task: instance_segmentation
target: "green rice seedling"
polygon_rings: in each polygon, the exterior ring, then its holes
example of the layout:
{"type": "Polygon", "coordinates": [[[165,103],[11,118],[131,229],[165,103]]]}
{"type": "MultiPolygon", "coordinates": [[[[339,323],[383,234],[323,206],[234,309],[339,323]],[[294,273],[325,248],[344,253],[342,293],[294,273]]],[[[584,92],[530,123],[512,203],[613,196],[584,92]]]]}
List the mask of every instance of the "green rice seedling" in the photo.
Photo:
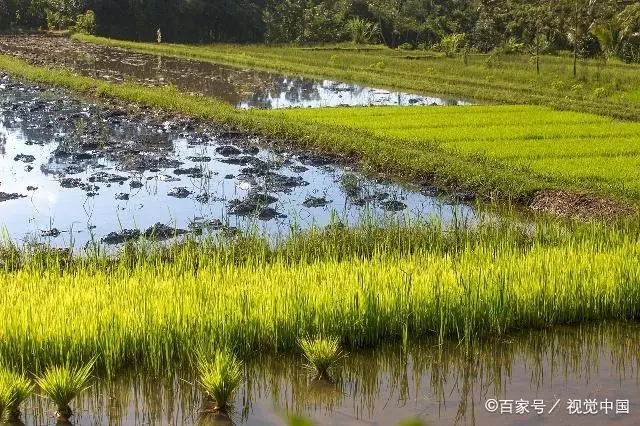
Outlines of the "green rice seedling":
{"type": "Polygon", "coordinates": [[[307,366],[315,372],[316,378],[321,379],[331,379],[330,370],[335,367],[336,362],[340,360],[343,356],[340,346],[340,341],[338,337],[330,338],[312,338],[308,337],[299,340],[299,345],[303,351],[305,357],[309,364],[307,366]]]}
{"type": "Polygon", "coordinates": [[[72,400],[89,387],[88,384],[95,361],[95,357],[93,360],[82,366],[71,367],[70,365],[49,367],[42,375],[36,378],[36,382],[46,397],[56,404],[57,410],[56,414],[59,421],[63,423],[67,422],[73,414],[69,404],[72,400]]]}
{"type": "Polygon", "coordinates": [[[0,423],[4,419],[5,413],[6,413],[11,402],[11,389],[9,383],[7,383],[4,377],[0,376],[0,423]]]}
{"type": "Polygon", "coordinates": [[[0,371],[0,400],[4,399],[4,403],[0,401],[0,420],[3,416],[2,411],[5,411],[7,421],[11,423],[19,422],[20,418],[20,406],[29,396],[33,390],[33,385],[31,381],[23,375],[19,374],[4,369],[0,371]],[[4,410],[1,409],[4,405],[4,410]]]}
{"type": "Polygon", "coordinates": [[[169,245],[154,252],[129,252],[125,257],[73,257],[62,270],[57,256],[34,259],[20,253],[7,259],[0,271],[0,359],[39,372],[42,365],[77,364],[100,352],[100,368],[113,375],[120,369],[143,368],[155,373],[188,366],[199,342],[213,341],[221,347],[234,347],[238,356],[271,351],[296,351],[299,338],[317,333],[338,337],[344,348],[371,347],[427,335],[457,340],[504,334],[510,331],[595,321],[636,319],[640,302],[640,272],[638,268],[640,219],[630,219],[617,223],[561,223],[553,221],[517,225],[503,218],[491,224],[464,225],[424,224],[334,229],[300,233],[277,246],[249,240],[203,245],[193,243],[169,245]]]}
{"type": "Polygon", "coordinates": [[[212,360],[207,359],[204,355],[198,353],[198,368],[200,383],[207,394],[211,397],[215,404],[213,408],[214,412],[226,412],[229,408],[233,397],[242,382],[241,364],[231,352],[224,350],[216,350],[212,360]]]}

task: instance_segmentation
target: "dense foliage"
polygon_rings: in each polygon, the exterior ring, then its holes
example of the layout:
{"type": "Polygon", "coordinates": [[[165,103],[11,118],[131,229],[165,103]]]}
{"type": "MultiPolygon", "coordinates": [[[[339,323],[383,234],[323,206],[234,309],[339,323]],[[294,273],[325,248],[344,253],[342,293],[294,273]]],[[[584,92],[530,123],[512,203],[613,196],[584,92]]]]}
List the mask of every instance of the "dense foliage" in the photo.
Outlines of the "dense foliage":
{"type": "Polygon", "coordinates": [[[638,61],[640,57],[640,4],[633,1],[605,0],[370,0],[68,0],[3,0],[0,4],[0,30],[20,28],[60,28],[74,27],[79,30],[119,38],[155,41],[157,28],[161,28],[165,41],[214,42],[218,41],[292,43],[335,42],[349,40],[361,42],[381,42],[394,47],[414,48],[437,47],[447,49],[450,36],[465,34],[463,46],[485,52],[498,48],[513,50],[528,48],[538,51],[575,50],[579,56],[617,56],[628,61],[638,61]],[[95,24],[87,21],[86,10],[95,11],[95,24]]]}

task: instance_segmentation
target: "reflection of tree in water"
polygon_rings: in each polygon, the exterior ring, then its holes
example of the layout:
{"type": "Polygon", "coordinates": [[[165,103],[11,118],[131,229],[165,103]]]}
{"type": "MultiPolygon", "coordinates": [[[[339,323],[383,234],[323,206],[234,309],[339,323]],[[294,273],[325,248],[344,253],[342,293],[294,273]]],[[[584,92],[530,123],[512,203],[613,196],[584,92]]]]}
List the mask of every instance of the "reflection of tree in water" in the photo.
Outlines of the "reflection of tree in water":
{"type": "Polygon", "coordinates": [[[5,155],[6,153],[6,137],[5,135],[0,133],[0,155],[5,155]]]}
{"type": "Polygon", "coordinates": [[[309,79],[291,79],[280,76],[273,76],[270,85],[264,90],[253,93],[250,98],[246,101],[246,106],[250,107],[265,108],[272,108],[283,99],[293,106],[301,104],[314,104],[321,105],[325,100],[326,92],[328,92],[333,96],[342,93],[348,93],[351,95],[359,96],[364,89],[359,86],[348,85],[329,81],[321,81],[309,79]]]}

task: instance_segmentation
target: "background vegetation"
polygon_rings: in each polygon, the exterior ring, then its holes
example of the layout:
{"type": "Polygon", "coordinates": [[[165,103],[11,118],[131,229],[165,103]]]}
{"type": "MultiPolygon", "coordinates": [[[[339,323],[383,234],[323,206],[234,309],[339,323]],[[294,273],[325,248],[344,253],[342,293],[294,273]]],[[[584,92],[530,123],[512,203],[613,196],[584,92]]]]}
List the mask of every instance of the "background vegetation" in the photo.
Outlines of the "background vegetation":
{"type": "Polygon", "coordinates": [[[358,0],[5,0],[0,5],[0,30],[44,28],[57,29],[75,27],[79,30],[117,38],[152,41],[156,39],[156,28],[162,28],[163,40],[177,42],[246,42],[297,43],[336,42],[348,40],[359,42],[378,42],[405,49],[424,48],[437,48],[449,53],[465,48],[487,53],[492,50],[550,52],[571,50],[581,57],[618,57],[628,62],[640,60],[640,4],[633,1],[617,0],[358,0]]]}

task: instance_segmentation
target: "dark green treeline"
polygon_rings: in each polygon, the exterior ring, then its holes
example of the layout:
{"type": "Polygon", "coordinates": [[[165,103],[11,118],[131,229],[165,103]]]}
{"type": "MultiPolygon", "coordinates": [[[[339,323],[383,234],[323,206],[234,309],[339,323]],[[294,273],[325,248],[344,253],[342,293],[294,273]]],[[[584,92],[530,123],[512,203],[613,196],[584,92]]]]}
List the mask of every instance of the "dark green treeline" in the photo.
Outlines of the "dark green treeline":
{"type": "Polygon", "coordinates": [[[163,40],[174,42],[230,42],[311,43],[348,41],[384,43],[393,47],[428,48],[440,44],[454,44],[477,51],[486,52],[498,48],[509,50],[534,49],[539,52],[550,53],[560,50],[571,50],[584,57],[600,55],[637,62],[640,57],[640,2],[628,0],[0,0],[0,32],[42,28],[61,29],[72,27],[110,37],[143,41],[156,40],[156,28],[161,28],[163,40]]]}

